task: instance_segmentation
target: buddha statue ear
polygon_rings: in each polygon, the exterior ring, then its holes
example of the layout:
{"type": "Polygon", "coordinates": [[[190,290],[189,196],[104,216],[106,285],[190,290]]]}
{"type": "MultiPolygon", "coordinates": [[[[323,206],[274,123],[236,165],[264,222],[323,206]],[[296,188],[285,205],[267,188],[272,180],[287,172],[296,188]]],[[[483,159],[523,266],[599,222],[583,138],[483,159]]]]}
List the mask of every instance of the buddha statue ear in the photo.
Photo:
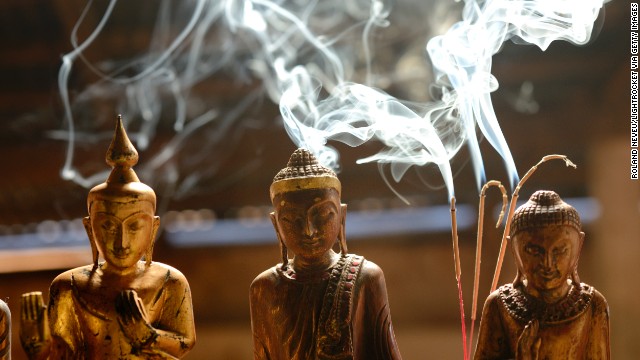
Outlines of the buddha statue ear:
{"type": "Polygon", "coordinates": [[[145,253],[145,264],[147,267],[151,265],[152,259],[153,249],[155,244],[156,238],[160,223],[160,219],[159,216],[154,216],[153,221],[151,239],[149,246],[145,253]]]}
{"type": "Polygon", "coordinates": [[[574,284],[579,285],[581,283],[577,270],[577,265],[576,267],[571,275],[571,279],[574,284]]]}
{"type": "Polygon", "coordinates": [[[585,233],[581,231],[579,234],[578,254],[576,259],[574,269],[571,275],[571,279],[574,284],[579,285],[581,284],[577,269],[583,243],[584,243],[585,233]]]}
{"type": "Polygon", "coordinates": [[[341,207],[341,221],[340,230],[338,236],[340,250],[342,254],[343,255],[347,255],[348,251],[348,249],[346,241],[346,231],[345,233],[346,226],[346,222],[347,204],[341,204],[340,209],[341,207]]]}
{"type": "Polygon", "coordinates": [[[99,257],[99,253],[91,225],[90,218],[89,216],[83,218],[83,224],[84,226],[90,242],[93,259],[93,269],[97,268],[98,264],[99,257]]]}
{"type": "Polygon", "coordinates": [[[512,240],[511,236],[507,236],[506,238],[509,244],[510,244],[511,250],[516,262],[516,275],[513,281],[513,287],[517,287],[522,285],[523,284],[524,276],[522,272],[520,271],[521,265],[521,261],[519,257],[515,248],[515,245],[512,240]]]}
{"type": "Polygon", "coordinates": [[[517,287],[522,285],[523,283],[524,278],[519,269],[516,270],[516,275],[512,284],[513,284],[513,287],[517,287]]]}
{"type": "Polygon", "coordinates": [[[286,246],[283,241],[277,224],[277,220],[275,212],[271,212],[270,214],[270,218],[274,227],[280,246],[282,263],[281,268],[282,270],[286,270],[289,261],[288,258],[288,254],[286,246]]]}

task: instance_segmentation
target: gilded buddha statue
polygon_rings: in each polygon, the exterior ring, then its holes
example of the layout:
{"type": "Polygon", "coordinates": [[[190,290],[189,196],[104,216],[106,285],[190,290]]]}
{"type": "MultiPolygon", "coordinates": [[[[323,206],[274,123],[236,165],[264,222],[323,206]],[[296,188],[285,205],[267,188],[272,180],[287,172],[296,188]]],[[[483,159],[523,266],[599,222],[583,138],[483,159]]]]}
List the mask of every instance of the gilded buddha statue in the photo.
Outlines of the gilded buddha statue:
{"type": "Polygon", "coordinates": [[[374,360],[379,359],[401,359],[392,326],[383,271],[375,264],[358,255],[348,254],[345,236],[346,205],[340,202],[341,184],[333,171],[320,165],[312,153],[304,149],[298,149],[292,154],[287,166],[276,175],[269,191],[275,211],[270,216],[282,249],[282,262],[257,276],[250,287],[250,304],[255,359],[289,360],[338,359],[374,360]],[[339,254],[332,250],[337,241],[341,250],[339,254]],[[293,255],[291,260],[288,255],[290,251],[293,255]]]}
{"type": "Polygon", "coordinates": [[[106,156],[107,163],[113,168],[107,181],[90,190],[87,202],[89,216],[83,219],[93,254],[94,263],[67,271],[57,276],[50,286],[48,306],[44,306],[41,293],[24,294],[22,300],[20,336],[23,347],[31,359],[176,359],[182,357],[195,345],[195,331],[190,288],[184,275],[170,266],[152,261],[153,244],[159,225],[159,217],[155,215],[156,198],[154,190],[140,182],[132,167],[138,162],[138,154],[128,138],[122,124],[122,118],[118,117],[115,134],[106,156]],[[101,254],[105,261],[98,261],[101,254]]]}
{"type": "Polygon", "coordinates": [[[575,208],[562,201],[556,193],[551,191],[536,191],[528,202],[517,209],[514,214],[510,231],[511,248],[517,265],[517,275],[513,283],[504,285],[489,295],[483,310],[475,359],[509,359],[526,360],[549,359],[610,359],[609,332],[609,311],[605,298],[593,287],[580,282],[577,270],[578,261],[584,239],[579,216],[575,208]]]}

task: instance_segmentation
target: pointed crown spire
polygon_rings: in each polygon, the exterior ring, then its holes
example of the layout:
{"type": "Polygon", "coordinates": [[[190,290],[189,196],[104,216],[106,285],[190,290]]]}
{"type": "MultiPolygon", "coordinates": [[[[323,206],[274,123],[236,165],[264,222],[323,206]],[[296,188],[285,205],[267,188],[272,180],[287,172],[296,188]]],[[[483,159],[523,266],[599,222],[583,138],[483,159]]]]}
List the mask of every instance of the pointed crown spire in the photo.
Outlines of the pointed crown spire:
{"type": "Polygon", "coordinates": [[[107,181],[108,183],[113,182],[125,183],[130,182],[140,182],[132,167],[137,164],[139,158],[137,151],[129,139],[123,125],[122,116],[118,114],[115,132],[111,143],[106,154],[106,163],[112,167],[113,169],[110,176],[107,181]]]}
{"type": "Polygon", "coordinates": [[[106,163],[112,167],[112,171],[106,182],[98,185],[91,189],[87,200],[89,211],[93,202],[97,200],[123,202],[127,202],[135,200],[143,200],[150,201],[155,207],[156,197],[153,189],[141,182],[132,167],[137,164],[139,158],[137,151],[129,139],[123,125],[122,115],[118,115],[114,135],[106,154],[106,163]]]}

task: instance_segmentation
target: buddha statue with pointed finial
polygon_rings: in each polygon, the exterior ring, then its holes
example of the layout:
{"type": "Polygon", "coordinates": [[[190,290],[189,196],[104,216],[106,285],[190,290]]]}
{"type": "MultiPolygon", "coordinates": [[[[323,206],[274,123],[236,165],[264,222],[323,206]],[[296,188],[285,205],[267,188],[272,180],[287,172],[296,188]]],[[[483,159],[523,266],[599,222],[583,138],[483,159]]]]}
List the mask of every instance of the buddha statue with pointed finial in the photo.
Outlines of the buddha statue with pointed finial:
{"type": "Polygon", "coordinates": [[[107,163],[113,168],[107,181],[94,187],[89,193],[87,202],[89,216],[83,219],[93,254],[94,263],[67,271],[57,276],[50,286],[48,306],[44,306],[41,293],[23,294],[22,301],[20,339],[30,359],[173,359],[183,357],[195,344],[195,331],[190,288],[184,275],[170,266],[152,261],[153,244],[159,225],[159,217],[155,215],[156,198],[154,190],[140,182],[132,167],[138,162],[138,154],[128,138],[119,115],[114,137],[106,155],[107,163]]]}
{"type": "Polygon", "coordinates": [[[11,316],[9,308],[4,301],[0,300],[0,360],[11,360],[11,316]]]}
{"type": "Polygon", "coordinates": [[[287,166],[276,175],[269,191],[274,209],[271,217],[282,251],[282,262],[257,276],[250,287],[250,305],[255,359],[287,360],[346,359],[366,360],[401,359],[392,326],[384,276],[382,271],[378,266],[358,255],[348,254],[345,233],[346,204],[340,204],[341,184],[333,171],[320,165],[312,153],[304,149],[298,149],[292,154],[287,166]],[[333,252],[337,241],[341,253],[333,252]]]}
{"type": "Polygon", "coordinates": [[[585,235],[582,231],[580,218],[575,208],[566,203],[554,191],[536,191],[527,202],[517,209],[513,216],[509,239],[517,267],[517,274],[513,283],[502,286],[488,296],[483,310],[475,359],[515,359],[519,360],[566,359],[610,359],[609,332],[609,312],[606,300],[596,289],[580,281],[577,270],[578,261],[585,235]]]}

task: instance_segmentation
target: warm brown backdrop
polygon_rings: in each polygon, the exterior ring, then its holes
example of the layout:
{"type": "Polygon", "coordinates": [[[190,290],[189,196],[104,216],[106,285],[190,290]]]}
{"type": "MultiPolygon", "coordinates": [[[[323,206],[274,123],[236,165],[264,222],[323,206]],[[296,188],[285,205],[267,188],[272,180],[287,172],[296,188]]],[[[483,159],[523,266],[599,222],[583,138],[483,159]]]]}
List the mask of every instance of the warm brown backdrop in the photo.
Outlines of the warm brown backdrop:
{"type": "MultiPolygon", "coordinates": [[[[614,1],[606,5],[606,14],[599,37],[587,46],[579,47],[564,43],[553,44],[546,53],[533,47],[508,44],[494,59],[494,72],[502,87],[492,95],[500,123],[521,175],[547,153],[566,153],[578,166],[578,170],[568,170],[558,162],[541,168],[522,191],[523,198],[539,187],[558,191],[563,197],[594,197],[600,204],[600,217],[584,226],[587,236],[580,267],[582,280],[596,286],[609,300],[612,319],[612,351],[615,359],[632,359],[638,351],[640,312],[635,278],[640,272],[639,211],[640,183],[629,180],[629,2],[614,1]],[[525,81],[531,81],[540,110],[533,115],[515,111],[510,100],[525,81]]],[[[84,2],[76,1],[9,0],[0,4],[3,41],[0,59],[0,149],[2,165],[0,180],[0,225],[12,227],[50,219],[61,220],[84,216],[87,190],[58,177],[64,158],[64,142],[49,138],[48,131],[62,128],[61,111],[55,82],[61,54],[70,51],[68,36],[84,2]]],[[[461,359],[457,296],[449,232],[419,235],[401,235],[350,242],[350,250],[377,262],[385,272],[397,338],[405,359],[461,359]]],[[[189,359],[251,359],[251,341],[247,289],[254,276],[279,260],[276,242],[264,245],[214,246],[174,249],[160,235],[154,259],[176,266],[189,278],[194,297],[198,342],[189,359]]],[[[249,205],[268,206],[268,188],[272,175],[283,166],[294,146],[279,126],[264,126],[238,135],[248,146],[221,146],[215,150],[226,155],[218,175],[212,177],[202,193],[177,199],[163,199],[164,190],[156,189],[163,203],[160,216],[168,210],[209,208],[232,217],[238,208],[249,205]],[[223,176],[248,163],[245,175],[223,176]]],[[[52,278],[64,268],[87,262],[90,254],[81,252],[78,260],[69,252],[48,255],[44,252],[26,253],[0,252],[4,268],[55,267],[51,270],[0,273],[0,297],[7,299],[17,321],[19,294],[34,290],[46,291],[52,278]]],[[[351,205],[374,196],[390,202],[395,196],[386,188],[374,165],[355,165],[355,159],[371,153],[375,145],[353,150],[338,146],[343,152],[343,200],[351,205]]],[[[223,75],[199,89],[224,104],[238,101],[253,85],[237,88],[231,79],[223,75]]],[[[464,153],[455,160],[461,170],[455,180],[458,203],[476,206],[478,192],[464,153]]],[[[470,310],[475,229],[460,232],[466,312],[470,310]]],[[[488,218],[486,226],[481,298],[487,294],[501,232],[492,229],[488,218]]],[[[425,196],[425,203],[445,204],[446,192],[428,189],[410,176],[399,188],[404,194],[425,196]]],[[[507,182],[501,161],[486,142],[482,144],[488,176],[507,182]]],[[[78,154],[80,161],[94,161],[92,167],[100,169],[109,139],[103,139],[78,154]]],[[[135,32],[122,39],[122,34],[114,34],[101,50],[113,52],[138,41],[145,43],[145,32],[135,32]]],[[[250,115],[255,119],[274,119],[278,109],[267,100],[250,115]]],[[[501,282],[509,281],[513,275],[512,259],[507,256],[501,282]]],[[[17,339],[18,323],[14,321],[14,359],[24,358],[17,339]]],[[[146,154],[159,150],[170,131],[158,133],[159,140],[146,154]]],[[[495,194],[488,195],[488,210],[496,204],[495,194]]],[[[82,71],[73,80],[81,84],[82,71]]]]}

